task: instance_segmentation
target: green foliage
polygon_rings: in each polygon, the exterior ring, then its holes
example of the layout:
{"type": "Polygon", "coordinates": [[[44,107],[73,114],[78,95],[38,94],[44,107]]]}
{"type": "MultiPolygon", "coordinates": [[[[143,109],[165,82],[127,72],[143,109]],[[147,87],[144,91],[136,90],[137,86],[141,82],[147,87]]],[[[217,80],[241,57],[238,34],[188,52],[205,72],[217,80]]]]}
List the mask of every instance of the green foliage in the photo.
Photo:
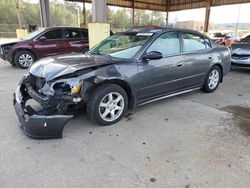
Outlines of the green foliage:
{"type": "MultiPolygon", "coordinates": [[[[62,3],[62,1],[54,0],[50,0],[50,22],[51,26],[77,26],[77,8],[81,8],[78,3],[66,2],[62,3]]],[[[19,26],[17,14],[16,4],[16,0],[0,0],[0,37],[15,37],[15,31],[19,26]]],[[[111,25],[111,30],[115,31],[119,31],[127,29],[132,26],[132,20],[131,18],[132,10],[127,8],[112,9],[108,8],[107,15],[107,20],[111,25]]],[[[22,27],[28,28],[28,24],[40,26],[40,22],[39,3],[29,3],[29,1],[20,0],[20,9],[19,9],[22,25],[22,27]]],[[[160,12],[139,10],[135,10],[135,26],[148,25],[155,25],[164,26],[165,22],[165,15],[160,12]]],[[[89,23],[92,19],[92,15],[91,10],[86,10],[86,22],[89,23]]],[[[84,18],[82,12],[80,12],[80,19],[82,24],[84,18]]]]}
{"type": "MultiPolygon", "coordinates": [[[[109,7],[108,9],[107,16],[107,20],[111,25],[111,29],[118,30],[122,30],[131,28],[132,24],[132,19],[131,14],[132,16],[132,10],[130,9],[125,8],[121,8],[116,11],[112,10],[109,7]]],[[[165,14],[161,12],[155,11],[137,10],[136,8],[135,13],[135,19],[134,17],[135,22],[135,26],[144,26],[151,25],[160,26],[164,27],[166,25],[165,22],[166,15],[165,14]]]]}

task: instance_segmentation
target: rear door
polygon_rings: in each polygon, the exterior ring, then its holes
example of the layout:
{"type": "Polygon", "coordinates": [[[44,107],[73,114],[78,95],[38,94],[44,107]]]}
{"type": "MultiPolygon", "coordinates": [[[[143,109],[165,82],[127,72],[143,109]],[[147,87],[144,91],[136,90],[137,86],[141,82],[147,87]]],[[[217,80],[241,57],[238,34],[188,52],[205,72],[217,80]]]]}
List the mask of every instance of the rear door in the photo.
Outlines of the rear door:
{"type": "Polygon", "coordinates": [[[54,28],[56,29],[51,29],[47,31],[38,38],[37,41],[34,46],[34,50],[36,51],[36,54],[38,54],[39,58],[56,55],[63,54],[65,53],[65,46],[64,42],[62,38],[62,29],[58,28],[54,28]]]}
{"type": "Polygon", "coordinates": [[[185,79],[185,86],[186,88],[193,87],[197,86],[197,87],[202,85],[205,79],[207,73],[210,67],[210,65],[213,60],[213,50],[211,46],[210,40],[206,38],[201,35],[190,33],[182,33],[183,54],[184,56],[185,61],[183,65],[182,65],[185,70],[184,74],[183,75],[185,79]]]}
{"type": "Polygon", "coordinates": [[[81,29],[75,28],[65,28],[64,31],[64,38],[67,52],[69,53],[74,52],[80,52],[85,49],[88,48],[88,34],[86,29],[86,31],[81,29]]]}

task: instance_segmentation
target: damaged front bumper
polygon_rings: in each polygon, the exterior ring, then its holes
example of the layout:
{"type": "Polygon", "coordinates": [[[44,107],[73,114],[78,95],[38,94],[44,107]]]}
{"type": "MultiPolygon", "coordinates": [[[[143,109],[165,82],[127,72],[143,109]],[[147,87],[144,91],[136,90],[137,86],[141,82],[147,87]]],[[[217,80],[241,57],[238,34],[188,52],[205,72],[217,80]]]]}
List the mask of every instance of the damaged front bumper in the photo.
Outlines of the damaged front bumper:
{"type": "Polygon", "coordinates": [[[63,129],[65,125],[69,119],[73,118],[73,115],[62,115],[58,114],[48,115],[44,113],[41,111],[37,111],[33,109],[30,105],[26,105],[27,100],[28,100],[33,97],[36,97],[36,100],[49,100],[48,98],[44,97],[43,97],[37,93],[35,95],[34,91],[28,91],[26,91],[30,89],[25,88],[25,92],[23,92],[23,80],[26,78],[24,77],[20,82],[15,91],[14,96],[13,103],[15,108],[18,124],[25,134],[33,138],[45,139],[58,138],[62,138],[63,129]],[[34,96],[30,96],[31,92],[33,92],[34,96]]]}

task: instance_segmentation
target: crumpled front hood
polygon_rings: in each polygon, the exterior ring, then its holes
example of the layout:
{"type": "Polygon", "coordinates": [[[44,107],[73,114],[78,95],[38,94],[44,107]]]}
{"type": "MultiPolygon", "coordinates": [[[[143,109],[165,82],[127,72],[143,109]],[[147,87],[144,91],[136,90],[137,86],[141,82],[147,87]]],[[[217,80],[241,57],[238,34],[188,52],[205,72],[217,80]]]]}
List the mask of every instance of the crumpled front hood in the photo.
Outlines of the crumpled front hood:
{"type": "Polygon", "coordinates": [[[38,77],[42,77],[46,79],[48,81],[50,81],[58,77],[76,72],[76,71],[81,70],[88,68],[94,67],[111,63],[110,58],[111,57],[105,56],[95,55],[73,54],[67,54],[69,55],[64,55],[44,58],[36,62],[31,68],[29,72],[33,75],[38,77]]]}

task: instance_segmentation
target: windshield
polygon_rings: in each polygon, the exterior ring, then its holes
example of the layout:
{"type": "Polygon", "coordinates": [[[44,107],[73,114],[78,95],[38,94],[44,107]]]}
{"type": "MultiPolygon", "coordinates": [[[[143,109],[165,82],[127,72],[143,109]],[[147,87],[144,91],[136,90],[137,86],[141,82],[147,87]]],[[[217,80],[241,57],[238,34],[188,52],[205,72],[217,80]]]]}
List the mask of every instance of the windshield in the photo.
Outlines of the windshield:
{"type": "Polygon", "coordinates": [[[37,30],[31,33],[30,33],[21,39],[25,40],[29,40],[33,38],[45,30],[45,28],[41,28],[37,30]]]}
{"type": "Polygon", "coordinates": [[[132,59],[140,49],[153,34],[154,33],[125,33],[127,34],[122,34],[114,35],[108,38],[103,41],[98,45],[91,50],[90,51],[91,54],[111,55],[109,56],[125,59],[132,59]]]}

